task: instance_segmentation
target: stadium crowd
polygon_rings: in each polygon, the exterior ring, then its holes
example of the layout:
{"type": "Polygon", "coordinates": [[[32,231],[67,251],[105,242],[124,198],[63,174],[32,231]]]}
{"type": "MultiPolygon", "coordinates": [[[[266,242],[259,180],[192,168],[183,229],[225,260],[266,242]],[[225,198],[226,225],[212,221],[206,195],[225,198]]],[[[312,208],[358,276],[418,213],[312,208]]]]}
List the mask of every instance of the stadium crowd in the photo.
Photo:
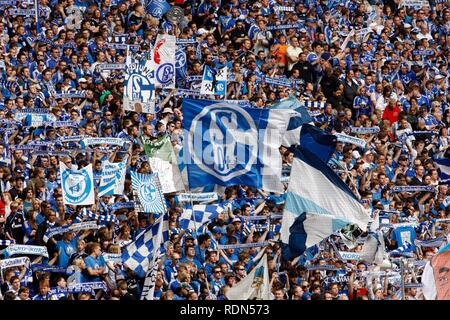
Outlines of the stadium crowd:
{"type": "MultiPolygon", "coordinates": [[[[139,45],[138,52],[151,49],[158,33],[170,33],[181,39],[195,39],[196,43],[183,45],[186,55],[187,75],[177,78],[177,88],[198,90],[205,65],[215,69],[227,66],[229,74],[226,100],[248,100],[256,108],[269,108],[280,100],[293,96],[307,107],[316,126],[330,133],[346,133],[366,141],[366,147],[339,142],[329,163],[381,222],[386,252],[409,253],[403,260],[391,258],[387,267],[345,258],[339,252],[361,253],[363,242],[352,234],[337,233],[292,262],[281,258],[280,227],[285,197],[242,185],[224,188],[217,202],[230,208],[213,221],[202,234],[180,229],[178,221],[184,205],[175,194],[165,194],[169,217],[170,242],[166,242],[156,275],[155,299],[168,300],[226,299],[226,292],[241,281],[266,253],[273,298],[279,300],[365,300],[424,299],[419,279],[425,263],[447,242],[449,213],[448,186],[441,178],[435,160],[449,157],[450,96],[448,90],[448,30],[450,26],[450,7],[438,1],[424,1],[422,6],[401,5],[399,0],[295,0],[237,0],[171,1],[169,5],[181,7],[185,16],[175,22],[165,16],[160,19],[151,16],[140,1],[39,0],[41,11],[39,27],[33,16],[9,14],[8,10],[19,5],[1,6],[0,39],[1,43],[0,150],[0,240],[47,247],[48,257],[29,255],[31,265],[1,268],[1,298],[5,300],[76,300],[139,300],[144,281],[119,261],[105,259],[104,254],[117,254],[154,220],[153,216],[126,208],[110,212],[106,209],[112,203],[133,201],[130,172],[151,173],[140,139],[169,135],[175,151],[181,150],[183,134],[182,96],[175,90],[156,89],[156,114],[124,111],[123,100],[123,70],[98,70],[96,66],[103,63],[125,63],[126,51],[108,46],[117,34],[127,35],[126,43],[139,45]],[[119,223],[105,222],[100,229],[68,232],[45,239],[47,229],[73,223],[82,208],[63,204],[58,162],[80,168],[92,163],[97,184],[102,160],[119,161],[127,157],[128,161],[124,195],[99,197],[91,210],[101,215],[112,213],[119,223]],[[77,150],[65,156],[18,147],[36,144],[56,145],[58,137],[79,136],[118,137],[130,140],[129,149],[111,152],[98,147],[92,152],[77,150]],[[14,116],[19,109],[46,108],[58,121],[76,121],[77,127],[32,127],[14,116]],[[105,286],[91,291],[72,293],[62,290],[72,283],[103,282],[105,286]],[[218,245],[247,243],[269,241],[268,246],[218,250],[218,245]],[[392,192],[393,186],[432,186],[426,191],[392,192]],[[263,227],[244,218],[257,215],[275,216],[263,227]],[[83,91],[86,96],[70,98],[56,94],[72,90],[83,91]],[[288,86],[265,83],[266,76],[296,85],[288,86]],[[402,286],[409,283],[403,294],[402,286]]],[[[284,172],[288,174],[294,157],[291,148],[280,147],[284,172]]],[[[20,0],[23,9],[34,7],[20,0]]]]}

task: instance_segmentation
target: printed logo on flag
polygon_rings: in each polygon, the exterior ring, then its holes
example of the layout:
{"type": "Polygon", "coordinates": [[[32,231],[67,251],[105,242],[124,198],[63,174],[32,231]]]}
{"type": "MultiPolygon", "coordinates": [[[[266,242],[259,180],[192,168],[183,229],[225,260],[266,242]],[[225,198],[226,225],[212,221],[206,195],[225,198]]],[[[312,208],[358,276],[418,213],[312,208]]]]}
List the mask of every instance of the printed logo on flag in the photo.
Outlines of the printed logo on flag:
{"type": "Polygon", "coordinates": [[[157,68],[156,77],[159,83],[163,85],[168,85],[172,83],[173,81],[174,73],[175,71],[172,64],[168,63],[166,63],[157,68]]]}
{"type": "Polygon", "coordinates": [[[150,113],[154,111],[155,96],[154,71],[151,67],[151,61],[144,58],[138,60],[131,53],[127,56],[124,89],[124,98],[123,96],[125,110],[132,111],[150,113]]]}
{"type": "Polygon", "coordinates": [[[221,68],[216,71],[208,66],[205,66],[205,68],[200,91],[201,94],[209,94],[224,95],[226,94],[227,80],[227,68],[225,67],[221,68]]]}
{"type": "Polygon", "coordinates": [[[176,53],[175,60],[176,58],[176,69],[178,69],[183,68],[186,64],[186,54],[182,51],[184,50],[178,50],[176,53]]]}
{"type": "Polygon", "coordinates": [[[132,185],[133,189],[136,193],[141,205],[142,205],[144,212],[151,213],[164,213],[164,208],[163,201],[160,189],[156,183],[155,178],[158,174],[139,174],[133,171],[131,174],[132,180],[132,185]]]}
{"type": "Polygon", "coordinates": [[[153,67],[152,68],[155,72],[155,86],[158,88],[174,88],[175,84],[175,77],[176,55],[176,37],[172,35],[158,35],[156,41],[154,49],[152,55],[153,58],[152,63],[153,67]]]}
{"type": "Polygon", "coordinates": [[[93,197],[93,184],[92,169],[92,165],[91,165],[80,170],[61,169],[61,175],[62,187],[64,195],[64,200],[66,204],[79,205],[84,205],[90,203],[93,197]]]}
{"type": "Polygon", "coordinates": [[[254,164],[257,162],[258,144],[256,137],[257,127],[253,119],[244,109],[237,106],[225,103],[218,103],[207,106],[193,119],[188,140],[188,147],[194,163],[206,172],[224,181],[226,181],[249,172],[254,164]],[[199,133],[202,138],[194,141],[194,137],[199,137],[199,133]]]}

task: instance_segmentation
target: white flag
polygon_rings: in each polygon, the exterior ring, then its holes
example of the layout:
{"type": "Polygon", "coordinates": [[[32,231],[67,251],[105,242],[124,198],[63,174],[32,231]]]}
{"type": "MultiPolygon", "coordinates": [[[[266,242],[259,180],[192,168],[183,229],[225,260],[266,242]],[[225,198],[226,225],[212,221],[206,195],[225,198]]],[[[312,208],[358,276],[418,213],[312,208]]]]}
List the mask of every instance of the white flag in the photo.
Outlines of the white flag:
{"type": "Polygon", "coordinates": [[[176,43],[176,37],[172,35],[164,34],[158,34],[152,54],[152,67],[155,73],[155,86],[158,88],[175,89],[175,71],[176,43]]]}
{"type": "Polygon", "coordinates": [[[273,296],[271,292],[269,277],[268,267],[267,262],[267,254],[265,254],[255,268],[243,279],[229,290],[226,295],[229,300],[272,300],[273,296]]]}
{"type": "Polygon", "coordinates": [[[69,205],[91,205],[95,204],[95,194],[93,177],[92,164],[89,165],[79,170],[73,170],[68,168],[60,161],[60,167],[61,185],[63,194],[63,198],[64,204],[69,205]]]}

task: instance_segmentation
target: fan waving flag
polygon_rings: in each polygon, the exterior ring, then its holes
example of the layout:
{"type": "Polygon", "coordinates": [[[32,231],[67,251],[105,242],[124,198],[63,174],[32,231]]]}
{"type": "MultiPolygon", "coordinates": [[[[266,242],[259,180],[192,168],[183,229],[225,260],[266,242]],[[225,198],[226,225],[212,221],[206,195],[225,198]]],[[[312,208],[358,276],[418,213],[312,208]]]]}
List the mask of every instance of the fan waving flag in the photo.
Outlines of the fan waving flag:
{"type": "Polygon", "coordinates": [[[218,205],[194,205],[192,209],[185,209],[181,215],[179,224],[181,228],[186,229],[192,229],[196,231],[203,225],[215,219],[218,215],[224,211],[223,207],[218,205]]]}
{"type": "Polygon", "coordinates": [[[161,190],[157,174],[142,174],[131,171],[132,184],[133,190],[137,196],[138,201],[142,208],[142,212],[149,213],[155,213],[162,214],[165,212],[164,199],[161,190]]]}
{"type": "Polygon", "coordinates": [[[138,235],[134,241],[129,244],[123,249],[122,256],[122,260],[125,265],[136,273],[140,278],[144,278],[148,270],[153,267],[152,263],[156,260],[161,243],[163,240],[163,213],[155,222],[138,235]]]}
{"type": "Polygon", "coordinates": [[[316,244],[336,231],[349,224],[354,224],[364,231],[366,231],[370,216],[368,212],[359,202],[348,186],[322,161],[314,154],[300,145],[294,151],[294,158],[289,186],[286,195],[286,200],[281,229],[281,239],[284,244],[283,249],[283,256],[288,259],[301,255],[306,249],[316,244]]]}
{"type": "Polygon", "coordinates": [[[203,100],[183,99],[183,124],[187,131],[183,144],[183,162],[187,168],[189,187],[193,188],[216,184],[226,186],[242,184],[272,192],[284,192],[284,187],[280,181],[282,162],[279,150],[286,129],[289,116],[284,110],[276,110],[249,108],[239,106],[231,103],[203,100]]]}

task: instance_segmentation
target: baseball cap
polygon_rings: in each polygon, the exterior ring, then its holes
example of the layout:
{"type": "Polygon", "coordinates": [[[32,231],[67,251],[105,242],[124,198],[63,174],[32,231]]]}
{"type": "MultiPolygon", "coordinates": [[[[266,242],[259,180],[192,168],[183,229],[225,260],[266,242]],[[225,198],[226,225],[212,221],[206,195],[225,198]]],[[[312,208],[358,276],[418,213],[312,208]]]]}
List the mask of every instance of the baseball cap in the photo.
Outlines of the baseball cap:
{"type": "Polygon", "coordinates": [[[232,222],[232,223],[237,222],[242,222],[240,218],[236,217],[235,217],[232,222]]]}
{"type": "Polygon", "coordinates": [[[80,83],[85,83],[88,81],[84,78],[81,78],[77,81],[80,83]]]}

